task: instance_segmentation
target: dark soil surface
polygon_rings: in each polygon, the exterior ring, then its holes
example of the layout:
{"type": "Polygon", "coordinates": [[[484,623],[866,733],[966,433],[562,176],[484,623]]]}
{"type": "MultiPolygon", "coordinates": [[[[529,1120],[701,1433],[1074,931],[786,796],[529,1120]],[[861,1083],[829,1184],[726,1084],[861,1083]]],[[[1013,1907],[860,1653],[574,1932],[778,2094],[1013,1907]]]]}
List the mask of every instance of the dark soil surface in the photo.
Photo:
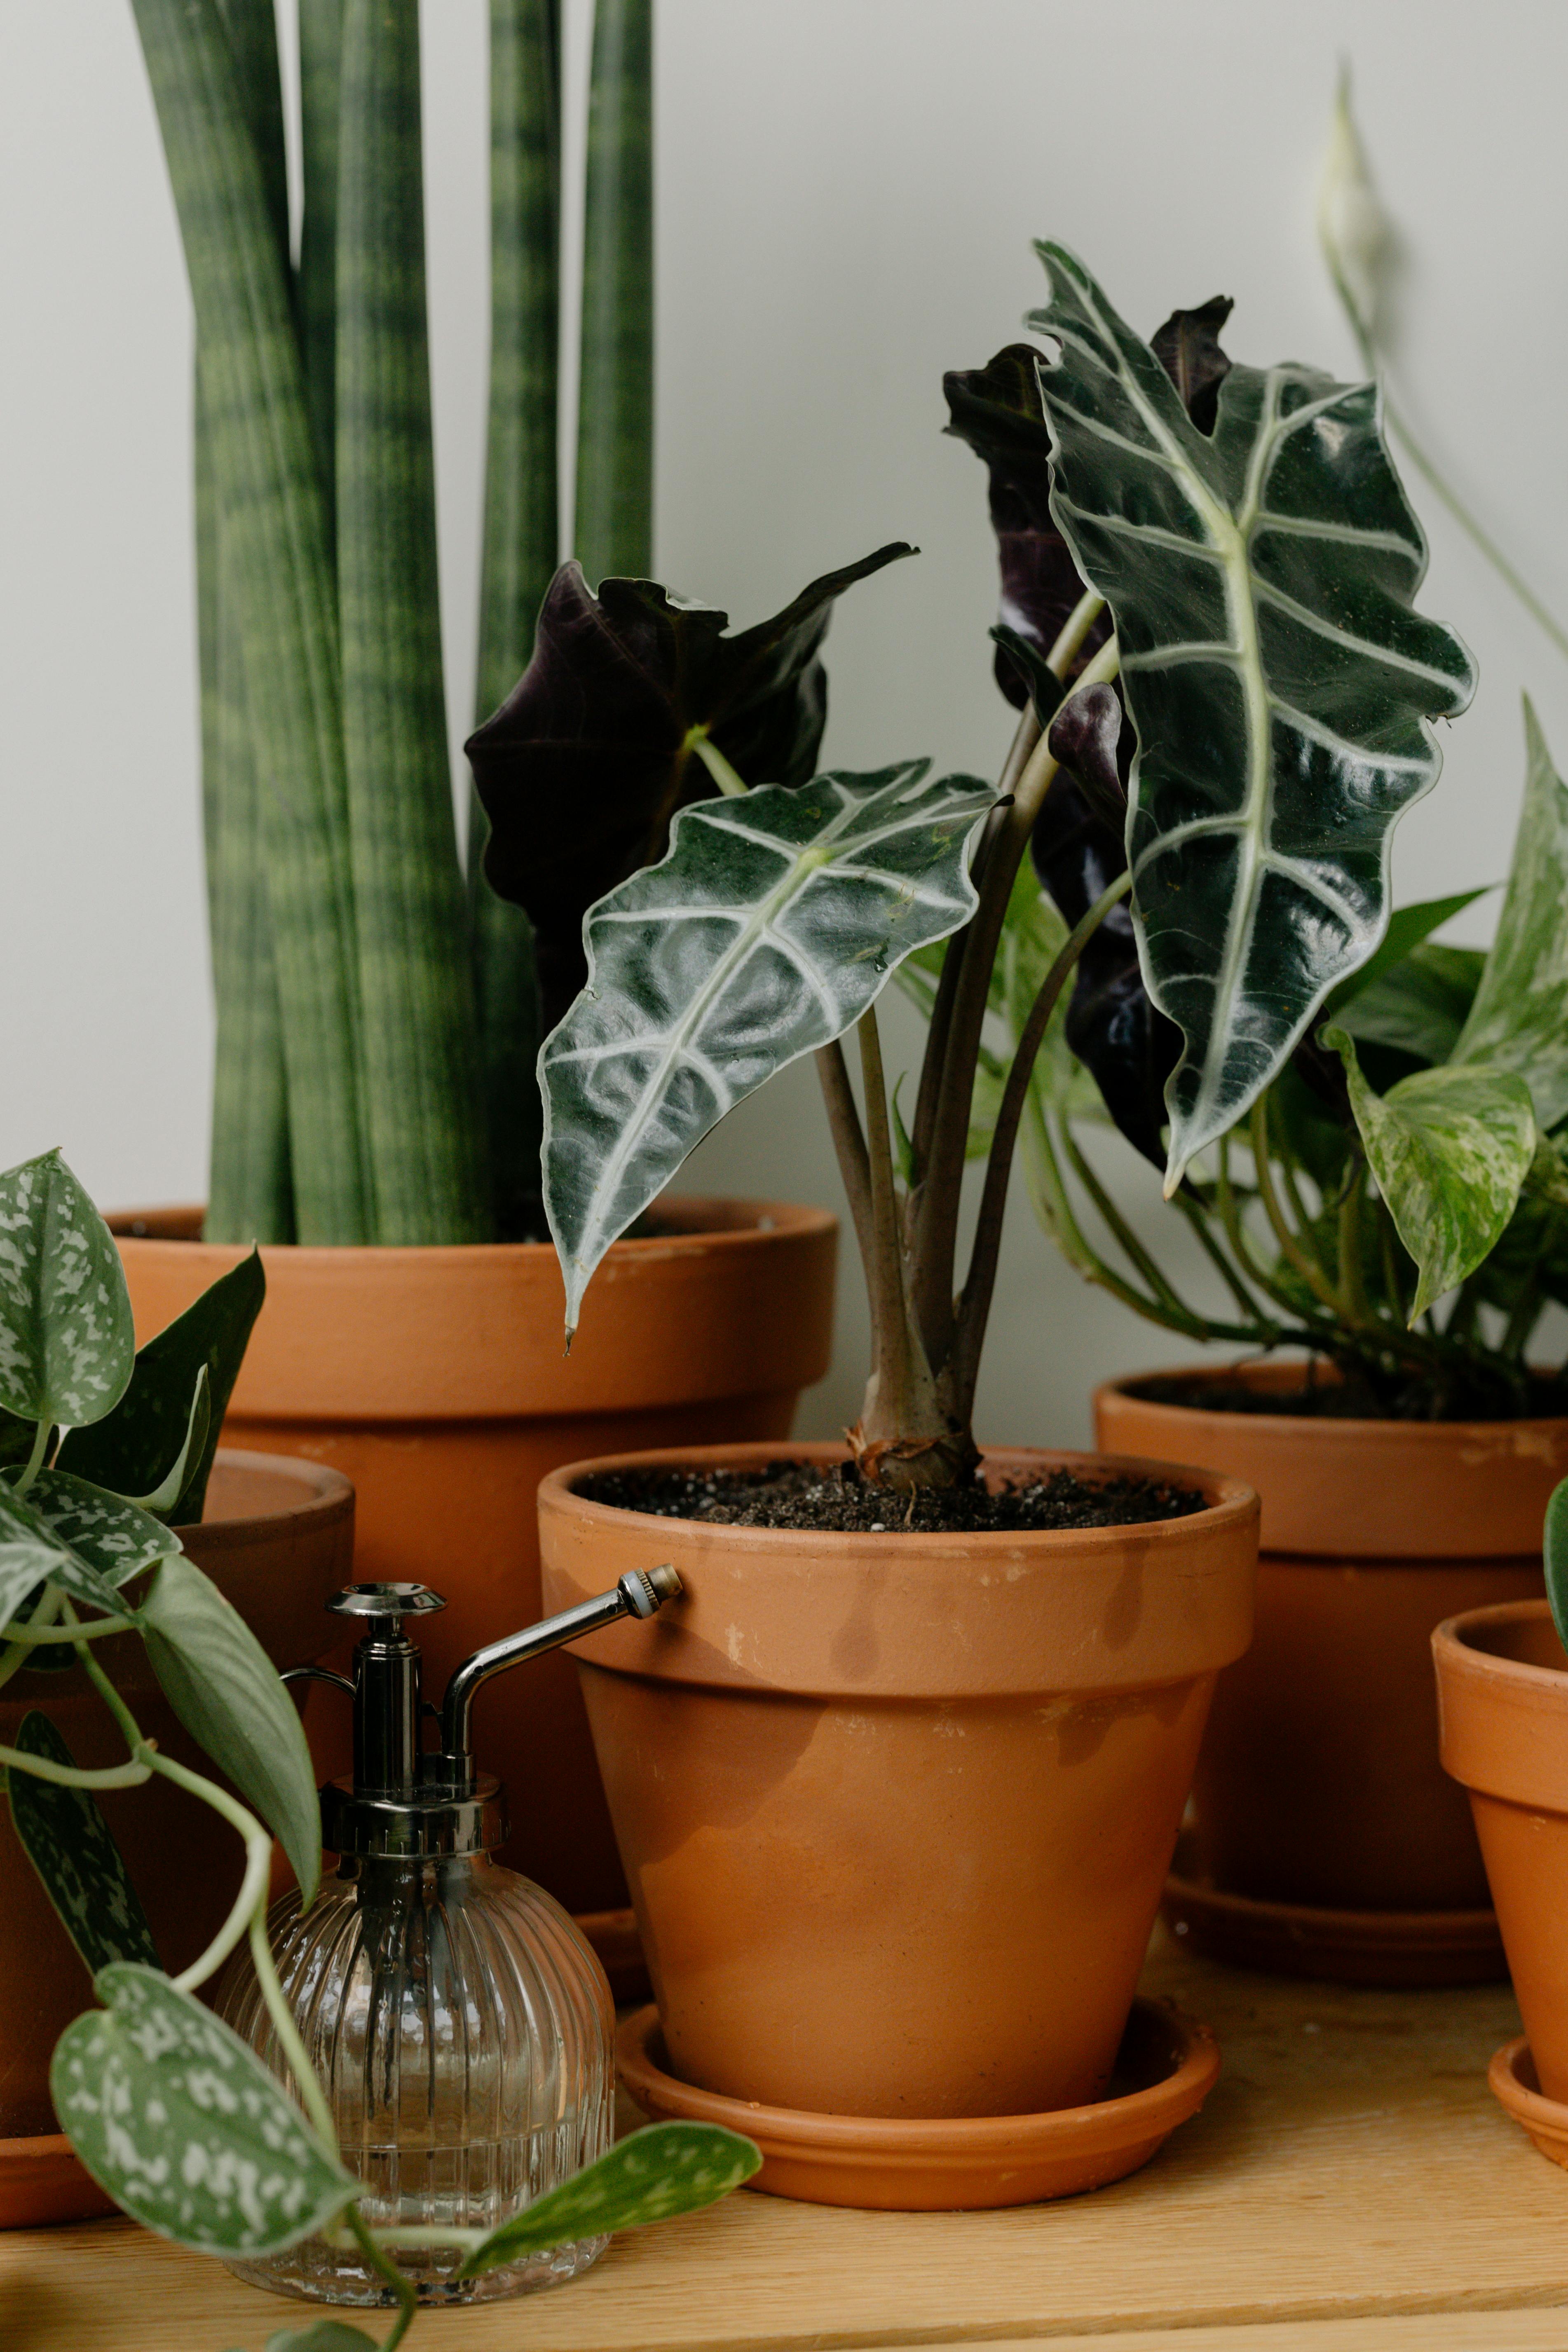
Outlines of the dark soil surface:
{"type": "Polygon", "coordinates": [[[753,1471],[612,1472],[584,1479],[576,1490],[584,1499],[663,1517],[781,1529],[866,1533],[1010,1533],[1135,1525],[1187,1516],[1206,1507],[1203,1494],[1153,1481],[1117,1477],[1093,1482],[1059,1470],[1042,1481],[988,1489],[983,1486],[902,1491],[865,1483],[848,1467],[824,1470],[782,1460],[753,1471]]]}
{"type": "MultiPolygon", "coordinates": [[[[1221,1375],[1199,1383],[1175,1377],[1154,1376],[1129,1384],[1131,1393],[1152,1402],[1208,1412],[1333,1420],[1444,1421],[1489,1421],[1515,1419],[1521,1412],[1519,1403],[1487,1391],[1466,1391],[1445,1405],[1426,1384],[1414,1384],[1381,1397],[1364,1379],[1321,1375],[1310,1384],[1299,1389],[1256,1388],[1221,1375]]],[[[1530,1418],[1551,1418],[1568,1414],[1568,1387],[1560,1380],[1542,1378],[1524,1410],[1530,1418]]]]}

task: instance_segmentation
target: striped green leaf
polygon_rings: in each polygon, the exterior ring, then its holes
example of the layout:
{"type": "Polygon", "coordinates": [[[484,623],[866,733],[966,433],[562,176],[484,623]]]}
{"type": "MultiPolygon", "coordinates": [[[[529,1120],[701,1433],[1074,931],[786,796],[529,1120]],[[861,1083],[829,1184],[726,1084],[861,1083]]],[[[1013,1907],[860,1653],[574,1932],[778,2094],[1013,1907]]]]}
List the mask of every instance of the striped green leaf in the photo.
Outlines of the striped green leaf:
{"type": "Polygon", "coordinates": [[[339,131],[343,0],[297,0],[299,47],[302,197],[297,303],[310,426],[325,508],[330,546],[335,540],[335,357],[339,131]]]}
{"type": "Polygon", "coordinates": [[[1463,710],[1474,688],[1472,663],[1453,633],[1413,612],[1426,549],[1383,444],[1375,386],[1345,386],[1300,366],[1232,367],[1220,386],[1213,436],[1194,426],[1159,358],[1119,317],[1085,268],[1060,246],[1041,247],[1052,299],[1028,323],[1058,342],[1060,359],[1041,368],[1041,393],[1054,436],[1052,512],[1084,577],[1107,598],[1117,621],[1123,688],[1140,741],[1130,788],[1128,842],[1146,980],[1156,1005],[1183,1028],[1186,1047],[1165,1091],[1171,1123],[1166,1189],[1173,1191],[1192,1156],[1232,1127],[1279,1070],[1333,984],[1372,955],[1387,920],[1389,834],[1399,813],[1435,782],[1441,761],[1430,721],[1463,710]]]}
{"type": "Polygon", "coordinates": [[[1568,1651],[1568,1480],[1564,1480],[1553,1490],[1545,1513],[1543,1535],[1543,1556],[1546,1589],[1558,1637],[1568,1651]]]}
{"type": "Polygon", "coordinates": [[[1523,704],[1527,750],[1525,794],[1508,886],[1494,940],[1453,1058],[1456,1065],[1479,1064],[1517,1072],[1528,1084],[1541,1127],[1552,1129],[1568,1116],[1568,786],[1557,773],[1533,707],[1526,697],[1523,704]]]}
{"type": "MultiPolygon", "coordinates": [[[[90,1977],[117,1960],[139,1961],[157,1969],[159,1958],[147,1918],[99,1801],[92,1790],[48,1780],[13,1767],[6,1777],[10,1806],[16,1833],[90,1977]]],[[[22,1751],[69,1768],[76,1764],[67,1741],[48,1717],[34,1709],[24,1717],[12,1743],[22,1751]]]]}
{"type": "Polygon", "coordinates": [[[653,159],[652,154],[652,0],[595,0],[589,102],[582,294],[581,362],[574,549],[591,585],[610,577],[643,578],[651,572],[654,424],[653,159]]]}
{"type": "Polygon", "coordinates": [[[762,2154],[751,2139],[716,2126],[668,2121],[631,2134],[592,2164],[537,2200],[491,2233],[466,2261],[460,2276],[476,2277],[530,2253],[659,2222],[703,2208],[721,2199],[761,2169],[762,2154]]]}
{"type": "Polygon", "coordinates": [[[0,1174],[0,1408],[31,1423],[48,1420],[71,1428],[99,1421],[113,1408],[130,1381],[134,1356],[133,1322],[119,1253],[105,1223],[56,1150],[0,1174]]]}

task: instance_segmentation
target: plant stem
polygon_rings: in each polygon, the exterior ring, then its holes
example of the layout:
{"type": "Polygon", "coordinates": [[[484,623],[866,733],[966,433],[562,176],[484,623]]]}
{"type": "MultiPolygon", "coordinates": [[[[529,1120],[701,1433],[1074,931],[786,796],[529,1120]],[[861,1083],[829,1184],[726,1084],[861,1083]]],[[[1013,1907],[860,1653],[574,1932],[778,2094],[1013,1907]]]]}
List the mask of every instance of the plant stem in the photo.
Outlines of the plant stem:
{"type": "Polygon", "coordinates": [[[12,1491],[18,1496],[24,1496],[32,1486],[43,1466],[53,1423],[47,1417],[37,1423],[34,1437],[26,1463],[12,1491]]]}
{"type": "MultiPolygon", "coordinates": [[[[396,2321],[381,2347],[381,2352],[391,2352],[403,2340],[418,2309],[416,2287],[392,2263],[355,2204],[348,2209],[347,2222],[368,2262],[397,2294],[400,2308],[396,2321]]],[[[460,2234],[466,2240],[468,2232],[460,2234]]]]}
{"type": "Polygon", "coordinates": [[[722,793],[728,796],[743,796],[750,788],[703,728],[691,730],[689,740],[697,756],[700,759],[722,793]]]}
{"type": "Polygon", "coordinates": [[[55,1624],[45,1626],[33,1620],[26,1624],[6,1627],[5,1641],[27,1647],[63,1643],[81,1643],[103,1637],[123,1634],[136,1630],[132,1619],[102,1618],[79,1626],[55,1624]]]}
{"type": "Polygon", "coordinates": [[[866,1141],[853,1095],[841,1043],[837,1040],[816,1051],[815,1057],[825,1100],[833,1143],[849,1203],[869,1294],[876,1247],[869,1161],[866,1141]]]}
{"type": "Polygon", "coordinates": [[[1256,1319],[1260,1344],[1267,1345],[1278,1344],[1279,1328],[1247,1287],[1240,1272],[1233,1266],[1210,1227],[1208,1215],[1205,1208],[1184,1186],[1174,1195],[1177,1205],[1244,1315],[1256,1319]]]}
{"type": "Polygon", "coordinates": [[[874,1378],[884,1423],[890,1418],[904,1434],[905,1403],[915,1371],[900,1253],[900,1222],[879,1028],[874,1005],[861,1016],[858,1027],[865,1101],[871,1248],[866,1265],[874,1335],[874,1378]]]}
{"type": "Polygon", "coordinates": [[[145,1760],[133,1759],[121,1766],[96,1769],[70,1767],[0,1744],[0,1768],[18,1770],[59,1785],[97,1790],[127,1789],[142,1785],[151,1778],[153,1768],[152,1753],[144,1748],[145,1760]]]}
{"type": "Polygon", "coordinates": [[[1340,1204],[1338,1231],[1340,1286],[1345,1322],[1353,1329],[1367,1328],[1373,1321],[1366,1294],[1362,1252],[1362,1210],[1364,1197],[1365,1162],[1357,1164],[1340,1204]]]}
{"type": "Polygon", "coordinates": [[[1252,1108],[1250,1129],[1258,1196],[1284,1257],[1312,1292],[1337,1319],[1343,1316],[1343,1303],[1339,1290],[1329,1279],[1315,1256],[1304,1246],[1285,1218],[1273,1186],[1264,1101],[1260,1096],[1252,1108]]]}

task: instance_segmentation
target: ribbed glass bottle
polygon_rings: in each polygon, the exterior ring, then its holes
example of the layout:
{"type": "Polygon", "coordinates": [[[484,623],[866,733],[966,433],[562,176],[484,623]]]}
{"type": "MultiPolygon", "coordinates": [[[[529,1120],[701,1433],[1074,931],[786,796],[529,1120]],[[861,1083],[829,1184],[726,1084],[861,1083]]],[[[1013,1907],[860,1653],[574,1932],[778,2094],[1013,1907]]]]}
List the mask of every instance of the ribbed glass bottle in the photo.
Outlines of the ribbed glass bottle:
{"type": "MultiPolygon", "coordinates": [[[[334,2116],[343,2162],[367,2184],[361,2210],[372,2227],[492,2229],[606,2150],[612,2132],[614,2010],[605,1971],[567,1913],[541,1888],[480,1855],[419,1861],[346,1857],[303,1919],[296,1890],[272,1908],[268,1927],[282,1985],[334,2116]]],[[[394,2249],[394,2260],[430,2303],[495,2299],[563,2282],[588,2268],[608,2241],[599,2237],[531,2256],[475,2281],[455,2282],[463,2250],[426,2246],[394,2249]]],[[[233,2263],[237,2275],[263,2287],[333,2303],[379,2305],[395,2299],[358,2250],[312,2237],[277,2255],[233,2263]]],[[[220,2014],[280,2077],[288,2075],[248,1955],[234,1963],[221,1990],[220,2014]]]]}

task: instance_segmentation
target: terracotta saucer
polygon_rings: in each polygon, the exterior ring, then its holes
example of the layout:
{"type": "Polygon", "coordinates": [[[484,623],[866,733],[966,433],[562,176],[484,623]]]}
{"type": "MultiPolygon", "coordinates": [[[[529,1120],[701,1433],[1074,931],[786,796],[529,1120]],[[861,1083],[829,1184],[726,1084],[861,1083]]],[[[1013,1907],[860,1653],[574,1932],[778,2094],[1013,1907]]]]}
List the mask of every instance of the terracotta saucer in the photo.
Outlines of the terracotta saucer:
{"type": "Polygon", "coordinates": [[[0,2230],[19,2229],[101,2217],[120,2210],[85,2170],[64,2134],[0,2139],[0,2230]]]}
{"type": "Polygon", "coordinates": [[[1508,2114],[1522,2127],[1540,2152],[1560,2165],[1568,2168],[1568,2105],[1549,2098],[1542,2093],[1527,2038],[1521,2037],[1499,2049],[1490,2061],[1488,2073],[1489,2087],[1508,2114]]]}
{"type": "Polygon", "coordinates": [[[888,2119],[808,2113],[742,2101],[693,2088],[670,2075],[656,2008],[649,2006],[626,2019],[617,2036],[616,2055],[623,2084],[639,2107],[656,2120],[684,2119],[720,2124],[748,2135],[760,2147],[765,2161],[747,2187],[805,2201],[891,2210],[983,2209],[1030,2203],[1105,2186],[1145,2165],[1177,2126],[1197,2112],[1219,2073],[1219,2053],[1211,2032],[1167,2003],[1140,1999],[1133,2005],[1108,2099],[1094,2105],[1027,2116],[945,2119],[888,2119]]]}
{"type": "Polygon", "coordinates": [[[616,2007],[649,2000],[651,1989],[635,1913],[631,1908],[574,1915],[574,1922],[604,1965],[616,2007]]]}
{"type": "Polygon", "coordinates": [[[1184,1855],[1178,1846],[1176,1869],[1168,1876],[1162,1909],[1166,1924],[1186,1949],[1212,1959],[1268,1974],[1394,1989],[1419,1989],[1506,1981],[1509,1973],[1495,1915],[1489,1908],[1450,1912],[1349,1911],[1258,1900],[1231,1894],[1181,1872],[1184,1855]]]}

